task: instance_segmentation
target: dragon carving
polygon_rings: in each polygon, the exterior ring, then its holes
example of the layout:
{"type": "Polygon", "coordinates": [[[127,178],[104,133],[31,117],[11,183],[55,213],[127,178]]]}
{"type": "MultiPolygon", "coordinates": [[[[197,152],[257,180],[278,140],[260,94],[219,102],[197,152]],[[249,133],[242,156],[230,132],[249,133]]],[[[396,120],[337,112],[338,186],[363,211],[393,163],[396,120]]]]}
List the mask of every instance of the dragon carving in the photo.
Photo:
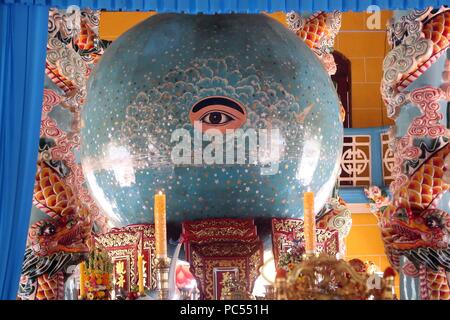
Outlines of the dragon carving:
{"type": "Polygon", "coordinates": [[[107,230],[106,221],[84,185],[84,177],[80,165],[76,160],[75,151],[80,144],[79,132],[81,128],[81,108],[85,101],[87,79],[91,70],[103,53],[104,46],[98,37],[99,12],[90,10],[80,10],[76,8],[70,8],[63,12],[51,8],[49,16],[46,68],[46,76],[61,90],[45,89],[41,123],[39,153],[33,198],[33,206],[48,216],[32,224],[29,229],[27,244],[22,270],[21,281],[17,298],[25,300],[51,300],[64,298],[64,283],[67,277],[65,272],[68,266],[86,259],[92,242],[91,238],[94,226],[101,231],[107,230]],[[58,106],[69,111],[71,115],[70,131],[66,132],[59,127],[57,121],[49,114],[58,106]]]}
{"type": "Polygon", "coordinates": [[[22,268],[22,277],[19,298],[43,300],[62,299],[64,286],[64,268],[70,263],[78,263],[89,250],[88,246],[92,228],[92,223],[88,209],[78,202],[70,187],[63,181],[55,170],[49,166],[41,159],[38,164],[38,171],[36,175],[35,194],[39,196],[39,201],[52,210],[52,217],[34,223],[29,230],[27,247],[22,268]]]}
{"type": "Polygon", "coordinates": [[[337,190],[335,190],[335,194],[330,199],[322,210],[317,214],[316,218],[316,222],[317,228],[332,230],[337,230],[339,239],[339,253],[341,257],[345,257],[346,253],[345,238],[349,235],[352,224],[351,212],[347,207],[345,201],[337,195],[337,190]]]}
{"type": "Polygon", "coordinates": [[[297,36],[304,41],[307,46],[312,49],[324,66],[329,75],[335,74],[337,69],[332,52],[335,38],[341,26],[341,17],[342,15],[340,11],[328,12],[320,11],[308,17],[305,17],[293,11],[287,14],[286,18],[289,29],[296,33],[297,36]]]}
{"type": "MultiPolygon", "coordinates": [[[[421,299],[436,299],[450,300],[450,288],[447,273],[450,269],[450,216],[446,211],[435,208],[440,198],[449,188],[449,184],[443,178],[447,169],[443,164],[450,151],[450,144],[448,144],[427,159],[410,178],[411,179],[392,196],[395,201],[381,200],[382,205],[374,211],[378,218],[386,253],[391,264],[396,270],[407,275],[420,278],[421,299]],[[401,268],[400,263],[400,256],[405,256],[409,262],[401,268]]],[[[373,202],[379,201],[379,192],[373,192],[372,188],[368,193],[373,202]]]]}
{"type": "Polygon", "coordinates": [[[383,98],[387,106],[387,115],[398,123],[408,123],[407,128],[401,132],[394,126],[390,132],[391,140],[390,147],[394,154],[395,161],[393,173],[394,179],[390,187],[392,197],[390,201],[383,198],[376,189],[369,190],[367,194],[373,203],[383,203],[375,209],[387,255],[394,268],[406,275],[420,278],[420,298],[428,300],[450,300],[450,215],[445,209],[447,204],[440,204],[440,199],[449,190],[448,167],[450,148],[448,128],[442,123],[441,100],[446,105],[449,100],[450,60],[446,60],[441,74],[442,82],[437,88],[427,83],[427,74],[439,59],[444,58],[450,45],[450,9],[445,7],[434,9],[430,7],[420,11],[416,10],[390,23],[388,34],[392,49],[385,58],[383,66],[384,71],[381,88],[383,98]],[[421,114],[411,119],[400,111],[406,106],[416,106],[421,114]],[[400,256],[406,257],[407,262],[401,266],[400,256]]]}

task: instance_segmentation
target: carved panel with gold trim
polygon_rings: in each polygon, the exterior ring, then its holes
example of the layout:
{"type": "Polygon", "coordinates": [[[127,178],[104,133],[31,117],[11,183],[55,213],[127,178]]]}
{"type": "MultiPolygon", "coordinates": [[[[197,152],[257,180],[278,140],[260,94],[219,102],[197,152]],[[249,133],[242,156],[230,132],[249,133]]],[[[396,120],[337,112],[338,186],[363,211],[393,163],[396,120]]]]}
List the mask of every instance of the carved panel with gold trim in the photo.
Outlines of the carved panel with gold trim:
{"type": "MultiPolygon", "coordinates": [[[[274,259],[277,267],[281,252],[285,252],[294,246],[303,246],[304,238],[303,230],[304,228],[304,224],[303,219],[290,219],[274,218],[272,221],[272,240],[274,259]]],[[[339,252],[339,234],[338,230],[322,229],[316,229],[317,245],[316,249],[318,254],[324,252],[335,257],[339,252]]]]}
{"type": "Polygon", "coordinates": [[[135,233],[141,233],[142,240],[142,244],[141,251],[143,256],[144,270],[144,283],[146,288],[152,289],[156,289],[156,255],[154,254],[155,250],[155,235],[154,224],[135,224],[120,228],[116,228],[112,230],[121,230],[130,232],[135,233]]]}
{"type": "Polygon", "coordinates": [[[115,289],[118,290],[130,291],[133,285],[137,284],[138,280],[137,267],[137,259],[142,243],[142,234],[134,232],[113,230],[107,233],[96,236],[95,241],[104,247],[108,253],[114,266],[113,279],[115,285],[115,289]]]}
{"type": "Polygon", "coordinates": [[[263,263],[263,247],[261,241],[257,240],[251,243],[249,242],[221,242],[202,244],[191,244],[191,271],[197,280],[201,294],[201,298],[209,300],[214,299],[220,299],[220,294],[222,291],[221,282],[217,280],[219,270],[227,269],[225,270],[237,269],[238,273],[239,279],[245,279],[247,290],[251,292],[255,281],[259,274],[259,269],[263,263]]]}

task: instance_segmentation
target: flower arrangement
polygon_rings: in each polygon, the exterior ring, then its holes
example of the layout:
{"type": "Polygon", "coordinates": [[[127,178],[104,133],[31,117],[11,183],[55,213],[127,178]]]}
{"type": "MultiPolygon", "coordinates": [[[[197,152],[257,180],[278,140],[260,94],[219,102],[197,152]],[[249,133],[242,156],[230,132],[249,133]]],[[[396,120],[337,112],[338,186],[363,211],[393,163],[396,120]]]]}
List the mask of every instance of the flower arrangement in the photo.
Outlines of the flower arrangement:
{"type": "Polygon", "coordinates": [[[112,289],[111,280],[111,276],[113,269],[113,265],[106,251],[100,248],[96,248],[89,253],[89,258],[86,262],[86,272],[85,285],[87,292],[87,300],[110,300],[110,290],[112,289]]]}
{"type": "Polygon", "coordinates": [[[365,194],[366,196],[369,200],[369,207],[371,212],[375,214],[379,213],[383,213],[384,210],[389,206],[390,202],[390,200],[386,192],[387,191],[382,190],[377,186],[372,186],[367,189],[364,189],[365,194]]]}

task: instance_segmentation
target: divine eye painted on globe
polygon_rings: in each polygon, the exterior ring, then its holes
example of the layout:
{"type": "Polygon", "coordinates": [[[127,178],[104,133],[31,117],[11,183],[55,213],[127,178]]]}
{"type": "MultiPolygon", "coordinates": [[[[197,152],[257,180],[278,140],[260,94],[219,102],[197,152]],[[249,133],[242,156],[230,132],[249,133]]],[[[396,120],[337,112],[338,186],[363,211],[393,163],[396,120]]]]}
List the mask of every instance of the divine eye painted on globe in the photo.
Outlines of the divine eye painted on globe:
{"type": "Polygon", "coordinates": [[[246,114],[245,107],[238,102],[226,97],[216,96],[205,98],[195,103],[190,112],[188,117],[193,125],[197,120],[201,126],[201,131],[206,131],[210,129],[217,129],[222,133],[226,133],[226,130],[233,131],[231,130],[239,128],[246,122],[246,114]]]}
{"type": "Polygon", "coordinates": [[[320,210],[331,193],[337,177],[342,146],[343,129],[339,114],[339,101],[331,80],[316,56],[295,34],[273,19],[264,15],[202,15],[158,14],[131,29],[115,41],[105,53],[90,78],[87,102],[83,112],[81,159],[88,186],[98,203],[116,226],[153,221],[153,194],[163,189],[167,196],[167,219],[169,227],[182,221],[213,217],[268,219],[275,217],[302,217],[302,194],[309,189],[315,193],[316,210],[320,210]]]}

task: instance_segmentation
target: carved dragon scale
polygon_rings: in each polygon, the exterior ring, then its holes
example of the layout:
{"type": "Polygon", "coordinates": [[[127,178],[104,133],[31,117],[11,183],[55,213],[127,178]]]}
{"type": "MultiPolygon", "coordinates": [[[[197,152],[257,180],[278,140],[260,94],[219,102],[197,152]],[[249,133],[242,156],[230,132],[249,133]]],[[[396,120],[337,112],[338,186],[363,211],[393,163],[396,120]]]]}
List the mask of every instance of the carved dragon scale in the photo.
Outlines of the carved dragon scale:
{"type": "Polygon", "coordinates": [[[390,187],[393,200],[377,212],[386,252],[392,265],[400,272],[420,279],[420,299],[450,300],[449,276],[450,266],[450,216],[448,212],[439,208],[439,202],[445,192],[449,190],[448,168],[450,148],[448,128],[442,124],[443,115],[439,101],[449,102],[450,62],[447,57],[442,72],[442,82],[439,87],[414,85],[411,90],[411,84],[419,84],[421,79],[439,59],[446,55],[450,44],[450,9],[445,7],[434,9],[430,7],[423,10],[416,10],[398,19],[391,21],[388,27],[388,39],[392,49],[387,55],[383,64],[383,77],[381,87],[382,96],[387,107],[388,116],[397,122],[401,120],[401,110],[408,105],[417,107],[421,114],[412,119],[404,135],[400,137],[395,126],[390,131],[390,147],[394,154],[395,162],[393,171],[394,179],[390,187]],[[400,256],[405,256],[409,262],[400,267],[400,256]]]}
{"type": "Polygon", "coordinates": [[[104,48],[98,37],[99,12],[69,8],[66,12],[50,9],[49,14],[46,66],[45,71],[48,78],[58,89],[45,89],[41,123],[39,153],[33,198],[33,205],[49,217],[35,223],[30,226],[18,295],[18,299],[35,300],[64,299],[64,282],[67,277],[65,273],[67,266],[80,262],[88,251],[94,222],[99,230],[106,230],[106,220],[84,186],[84,177],[80,165],[76,162],[75,151],[80,145],[79,131],[81,127],[80,114],[86,95],[86,82],[91,69],[102,54],[104,48]],[[69,133],[62,130],[50,114],[56,106],[60,106],[70,112],[72,120],[69,133]]]}

